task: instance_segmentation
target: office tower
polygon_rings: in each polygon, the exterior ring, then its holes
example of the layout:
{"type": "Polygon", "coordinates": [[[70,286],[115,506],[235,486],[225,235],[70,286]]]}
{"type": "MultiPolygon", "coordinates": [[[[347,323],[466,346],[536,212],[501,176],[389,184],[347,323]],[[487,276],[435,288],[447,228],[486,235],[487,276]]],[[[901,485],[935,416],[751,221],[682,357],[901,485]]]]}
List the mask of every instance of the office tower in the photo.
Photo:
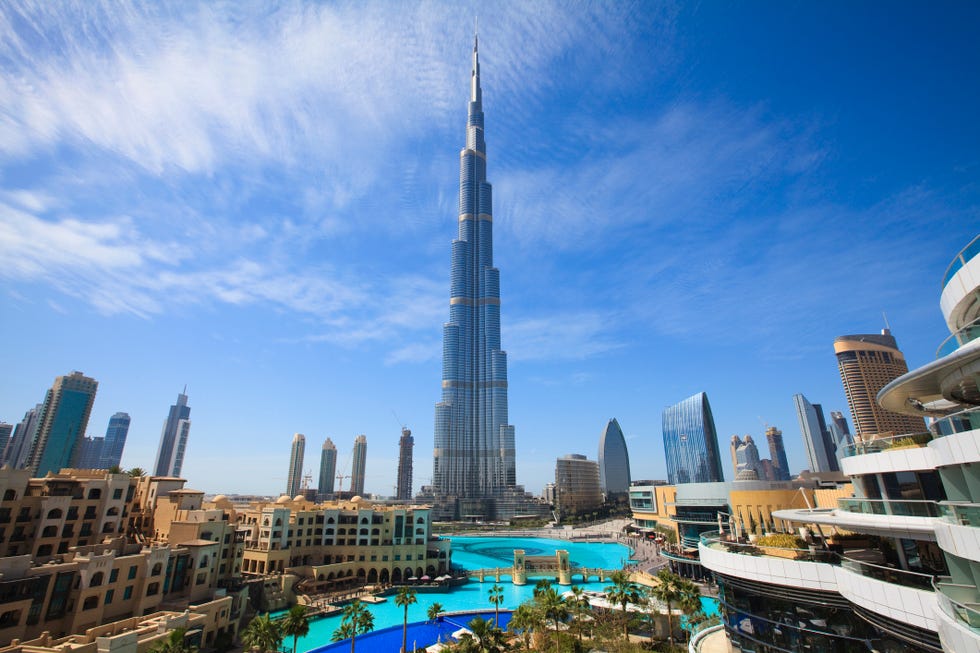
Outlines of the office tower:
{"type": "Polygon", "coordinates": [[[98,385],[97,381],[74,370],[70,375],[57,377],[52,387],[47,392],[38,423],[37,432],[29,457],[27,466],[36,478],[72,466],[85,432],[98,385]]]}
{"type": "Polygon", "coordinates": [[[824,472],[839,472],[840,468],[836,455],[836,448],[832,440],[830,432],[826,425],[821,405],[810,403],[803,394],[796,394],[793,398],[805,447],[810,471],[819,473],[824,472]]]}
{"type": "Polygon", "coordinates": [[[186,385],[183,392],[179,394],[176,403],[170,407],[169,415],[164,424],[154,468],[153,475],[158,476],[180,477],[190,426],[190,408],[187,404],[186,385]]]}
{"type": "Polygon", "coordinates": [[[617,420],[613,418],[608,421],[600,437],[598,459],[600,478],[600,485],[607,497],[615,495],[627,495],[631,481],[629,457],[624,435],[617,420]]]}
{"type": "Polygon", "coordinates": [[[685,483],[706,482],[722,482],[724,478],[715,427],[707,396],[701,392],[675,405],[665,409],[662,416],[662,428],[668,475],[668,482],[673,485],[685,483]]]}
{"type": "Polygon", "coordinates": [[[39,403],[33,408],[28,410],[22,420],[15,428],[3,456],[2,464],[9,464],[12,468],[19,469],[24,467],[26,463],[36,437],[37,428],[43,405],[39,403]]]}
{"type": "Polygon", "coordinates": [[[832,411],[830,414],[830,421],[828,424],[835,445],[839,448],[851,444],[853,440],[846,420],[840,411],[832,411]]]}
{"type": "Polygon", "coordinates": [[[472,57],[471,83],[465,146],[460,155],[458,238],[452,242],[450,319],[443,329],[442,399],[435,407],[434,434],[433,489],[440,495],[454,497],[465,504],[464,513],[493,515],[499,511],[492,499],[508,488],[516,488],[514,427],[508,424],[507,379],[507,358],[500,341],[500,315],[499,270],[493,266],[491,185],[486,181],[486,153],[478,50],[475,42],[472,57]]]}
{"type": "Polygon", "coordinates": [[[131,421],[130,416],[124,412],[117,412],[110,418],[106,432],[101,458],[98,468],[107,469],[120,465],[123,452],[131,421]]]}
{"type": "Polygon", "coordinates": [[[771,463],[773,470],[773,480],[788,480],[791,478],[781,430],[773,426],[769,426],[766,430],[766,435],[770,456],[771,463]]]}
{"type": "Polygon", "coordinates": [[[555,473],[555,488],[558,506],[562,514],[568,515],[590,511],[595,509],[601,505],[603,500],[600,484],[599,463],[587,459],[585,455],[575,454],[570,454],[557,459],[555,473]]]}
{"type": "Polygon", "coordinates": [[[318,494],[324,497],[334,493],[334,485],[336,473],[337,450],[332,440],[328,437],[324,442],[322,446],[319,472],[318,489],[318,494]]]}
{"type": "Polygon", "coordinates": [[[355,495],[363,495],[364,491],[367,447],[366,436],[362,434],[355,438],[352,456],[351,483],[351,492],[355,495]]]}
{"type": "Polygon", "coordinates": [[[3,453],[6,449],[10,441],[13,430],[13,425],[5,422],[0,421],[0,457],[2,457],[3,453]]]}
{"type": "Polygon", "coordinates": [[[292,439],[289,464],[286,493],[290,497],[294,497],[300,494],[302,483],[302,470],[304,461],[305,445],[305,436],[297,432],[292,439]]]}
{"type": "Polygon", "coordinates": [[[750,435],[746,435],[743,441],[738,447],[736,451],[736,470],[735,480],[758,480],[763,478],[760,467],[760,460],[758,449],[750,435]]]}
{"type": "Polygon", "coordinates": [[[412,496],[413,472],[413,452],[414,440],[409,429],[403,426],[401,430],[401,436],[399,440],[399,458],[397,474],[396,498],[400,500],[410,500],[412,496]]]}
{"type": "Polygon", "coordinates": [[[731,437],[730,446],[730,451],[733,474],[733,479],[738,473],[738,461],[737,452],[742,443],[741,437],[736,434],[731,437]]]}
{"type": "Polygon", "coordinates": [[[848,401],[858,439],[869,439],[878,434],[898,435],[923,432],[926,428],[924,419],[911,415],[894,413],[884,409],[876,402],[877,393],[887,384],[909,371],[903,353],[898,349],[896,341],[888,329],[883,329],[881,334],[867,334],[842,336],[835,339],[834,346],[844,390],[848,401]]]}
{"type": "Polygon", "coordinates": [[[84,437],[79,444],[79,450],[72,467],[79,469],[99,469],[100,462],[103,453],[105,440],[103,437],[84,437]]]}

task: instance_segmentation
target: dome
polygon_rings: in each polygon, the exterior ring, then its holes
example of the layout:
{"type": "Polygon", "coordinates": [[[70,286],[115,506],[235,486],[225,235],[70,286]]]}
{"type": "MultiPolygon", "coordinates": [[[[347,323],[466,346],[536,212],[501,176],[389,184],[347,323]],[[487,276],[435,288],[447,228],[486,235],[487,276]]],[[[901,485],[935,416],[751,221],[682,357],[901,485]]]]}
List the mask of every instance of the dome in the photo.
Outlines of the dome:
{"type": "Polygon", "coordinates": [[[291,499],[295,502],[305,501],[305,496],[303,495],[297,495],[291,499]]]}
{"type": "Polygon", "coordinates": [[[284,494],[277,499],[275,503],[278,504],[286,504],[290,502],[291,502],[291,500],[289,496],[284,494]]]}
{"type": "Polygon", "coordinates": [[[354,503],[358,503],[363,501],[363,498],[359,495],[358,495],[351,498],[351,502],[354,503]]]}

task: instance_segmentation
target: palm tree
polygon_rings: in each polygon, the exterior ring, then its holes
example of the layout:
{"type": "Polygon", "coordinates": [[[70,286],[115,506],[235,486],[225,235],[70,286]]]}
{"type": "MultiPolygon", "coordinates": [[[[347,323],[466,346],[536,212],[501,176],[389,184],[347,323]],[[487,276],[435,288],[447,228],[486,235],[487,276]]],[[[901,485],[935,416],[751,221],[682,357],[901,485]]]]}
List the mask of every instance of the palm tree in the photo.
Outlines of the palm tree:
{"type": "Polygon", "coordinates": [[[555,635],[556,651],[559,651],[559,624],[567,618],[568,614],[567,606],[562,596],[553,588],[549,587],[546,591],[543,591],[535,597],[535,601],[537,602],[546,618],[551,619],[554,625],[555,635]]]}
{"type": "Polygon", "coordinates": [[[443,610],[443,605],[437,602],[433,602],[429,607],[427,611],[427,617],[429,621],[435,621],[443,610]]]}
{"type": "Polygon", "coordinates": [[[624,638],[628,639],[629,631],[629,618],[627,607],[629,603],[638,604],[643,601],[643,595],[639,588],[639,586],[630,579],[630,574],[621,570],[613,573],[610,578],[613,585],[605,588],[607,599],[612,603],[617,604],[622,608],[624,627],[624,638]]]}
{"type": "Polygon", "coordinates": [[[495,613],[494,626],[499,628],[499,605],[504,602],[503,589],[501,586],[494,584],[489,591],[489,601],[494,605],[495,613]]]}
{"type": "Polygon", "coordinates": [[[681,600],[683,593],[682,578],[665,568],[661,568],[656,577],[657,585],[652,587],[648,591],[653,597],[666,605],[667,611],[668,638],[671,648],[674,644],[672,625],[672,604],[681,600]]]}
{"type": "Polygon", "coordinates": [[[145,470],[139,467],[133,467],[128,471],[129,477],[142,477],[146,476],[145,470]]]}
{"type": "Polygon", "coordinates": [[[403,629],[402,653],[406,653],[407,645],[407,626],[408,610],[409,606],[417,602],[416,591],[409,587],[403,586],[398,589],[394,602],[398,606],[404,608],[403,629]]]}
{"type": "Polygon", "coordinates": [[[536,597],[541,593],[547,591],[551,586],[550,580],[546,579],[539,579],[536,583],[535,587],[532,594],[536,597]]]}
{"type": "Polygon", "coordinates": [[[572,586],[571,590],[572,596],[565,600],[574,618],[573,623],[576,627],[580,644],[585,627],[585,618],[591,611],[591,606],[588,599],[585,595],[583,589],[577,586],[572,586]]]}
{"type": "Polygon", "coordinates": [[[184,639],[186,632],[186,628],[177,628],[169,633],[169,635],[166,639],[154,646],[151,650],[152,653],[197,653],[197,648],[186,643],[184,639]]]}
{"type": "Polygon", "coordinates": [[[257,616],[251,620],[242,633],[242,641],[248,648],[257,647],[264,652],[274,652],[278,650],[282,642],[283,636],[278,624],[272,621],[268,614],[257,616]]]}
{"type": "Polygon", "coordinates": [[[485,620],[479,617],[476,617],[467,623],[467,628],[473,633],[470,635],[475,645],[475,650],[481,653],[499,653],[506,649],[502,631],[498,628],[492,625],[489,620],[485,620]]]}
{"type": "Polygon", "coordinates": [[[531,651],[531,638],[535,629],[539,628],[543,624],[544,620],[542,612],[532,602],[527,602],[519,605],[512,615],[507,629],[520,636],[525,649],[531,651]]]}
{"type": "Polygon", "coordinates": [[[360,600],[355,600],[344,608],[340,627],[333,632],[333,641],[340,641],[347,638],[351,639],[351,653],[355,651],[356,635],[368,633],[374,628],[373,614],[363,606],[360,600]]]}
{"type": "Polygon", "coordinates": [[[291,607],[281,625],[281,629],[283,636],[293,636],[293,653],[296,653],[298,638],[304,637],[309,633],[310,625],[306,606],[297,604],[291,607]]]}

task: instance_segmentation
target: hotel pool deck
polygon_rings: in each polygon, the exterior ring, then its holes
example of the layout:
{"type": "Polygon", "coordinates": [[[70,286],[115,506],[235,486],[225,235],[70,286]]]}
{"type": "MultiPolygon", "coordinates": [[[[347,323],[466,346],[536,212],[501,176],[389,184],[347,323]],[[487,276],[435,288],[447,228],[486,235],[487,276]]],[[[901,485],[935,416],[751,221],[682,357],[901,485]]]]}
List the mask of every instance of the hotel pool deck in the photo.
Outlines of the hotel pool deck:
{"type": "MultiPolygon", "coordinates": [[[[630,547],[617,543],[572,541],[533,537],[492,537],[452,537],[452,559],[455,566],[470,570],[513,566],[513,549],[523,549],[528,556],[552,555],[559,549],[568,550],[573,567],[619,569],[630,560],[632,553],[630,547]]],[[[435,593],[417,593],[417,602],[408,608],[409,629],[408,642],[410,648],[414,641],[419,649],[434,643],[442,633],[432,624],[425,624],[428,607],[439,602],[446,613],[463,612],[489,612],[492,619],[493,609],[487,595],[495,581],[480,582],[472,580],[462,586],[435,593]]],[[[299,640],[297,650],[301,652],[316,650],[323,653],[335,650],[349,650],[349,642],[338,648],[330,644],[333,632],[341,625],[341,614],[312,621],[309,634],[299,640]]],[[[375,631],[395,627],[397,643],[391,650],[397,651],[401,643],[401,631],[404,609],[396,606],[392,595],[383,603],[364,605],[373,614],[375,631]]],[[[510,575],[502,575],[499,584],[503,589],[504,601],[500,610],[512,610],[533,597],[534,586],[539,577],[533,575],[524,586],[512,585],[510,575]]],[[[371,634],[359,636],[357,642],[364,641],[365,650],[387,651],[392,633],[377,633],[379,640],[373,644],[371,634]]],[[[602,591],[610,583],[594,581],[589,583],[574,583],[585,590],[602,591]]],[[[454,624],[461,619],[455,617],[447,617],[454,624]]],[[[291,650],[292,640],[282,643],[291,650]]],[[[569,587],[557,586],[562,592],[569,587]]],[[[454,625],[452,632],[460,627],[454,625]]],[[[505,623],[502,613],[501,624],[505,623]]]]}

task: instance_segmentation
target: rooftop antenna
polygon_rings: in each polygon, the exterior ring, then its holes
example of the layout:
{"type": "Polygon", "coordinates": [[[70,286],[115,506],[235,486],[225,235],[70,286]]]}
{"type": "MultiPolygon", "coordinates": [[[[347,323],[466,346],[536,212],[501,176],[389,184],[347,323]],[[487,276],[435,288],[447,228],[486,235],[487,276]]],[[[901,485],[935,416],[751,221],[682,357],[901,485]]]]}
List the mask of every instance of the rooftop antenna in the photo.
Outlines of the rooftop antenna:
{"type": "Polygon", "coordinates": [[[882,311],[882,314],[883,320],[885,324],[885,328],[890,332],[890,325],[889,325],[885,311],[882,311]]]}

